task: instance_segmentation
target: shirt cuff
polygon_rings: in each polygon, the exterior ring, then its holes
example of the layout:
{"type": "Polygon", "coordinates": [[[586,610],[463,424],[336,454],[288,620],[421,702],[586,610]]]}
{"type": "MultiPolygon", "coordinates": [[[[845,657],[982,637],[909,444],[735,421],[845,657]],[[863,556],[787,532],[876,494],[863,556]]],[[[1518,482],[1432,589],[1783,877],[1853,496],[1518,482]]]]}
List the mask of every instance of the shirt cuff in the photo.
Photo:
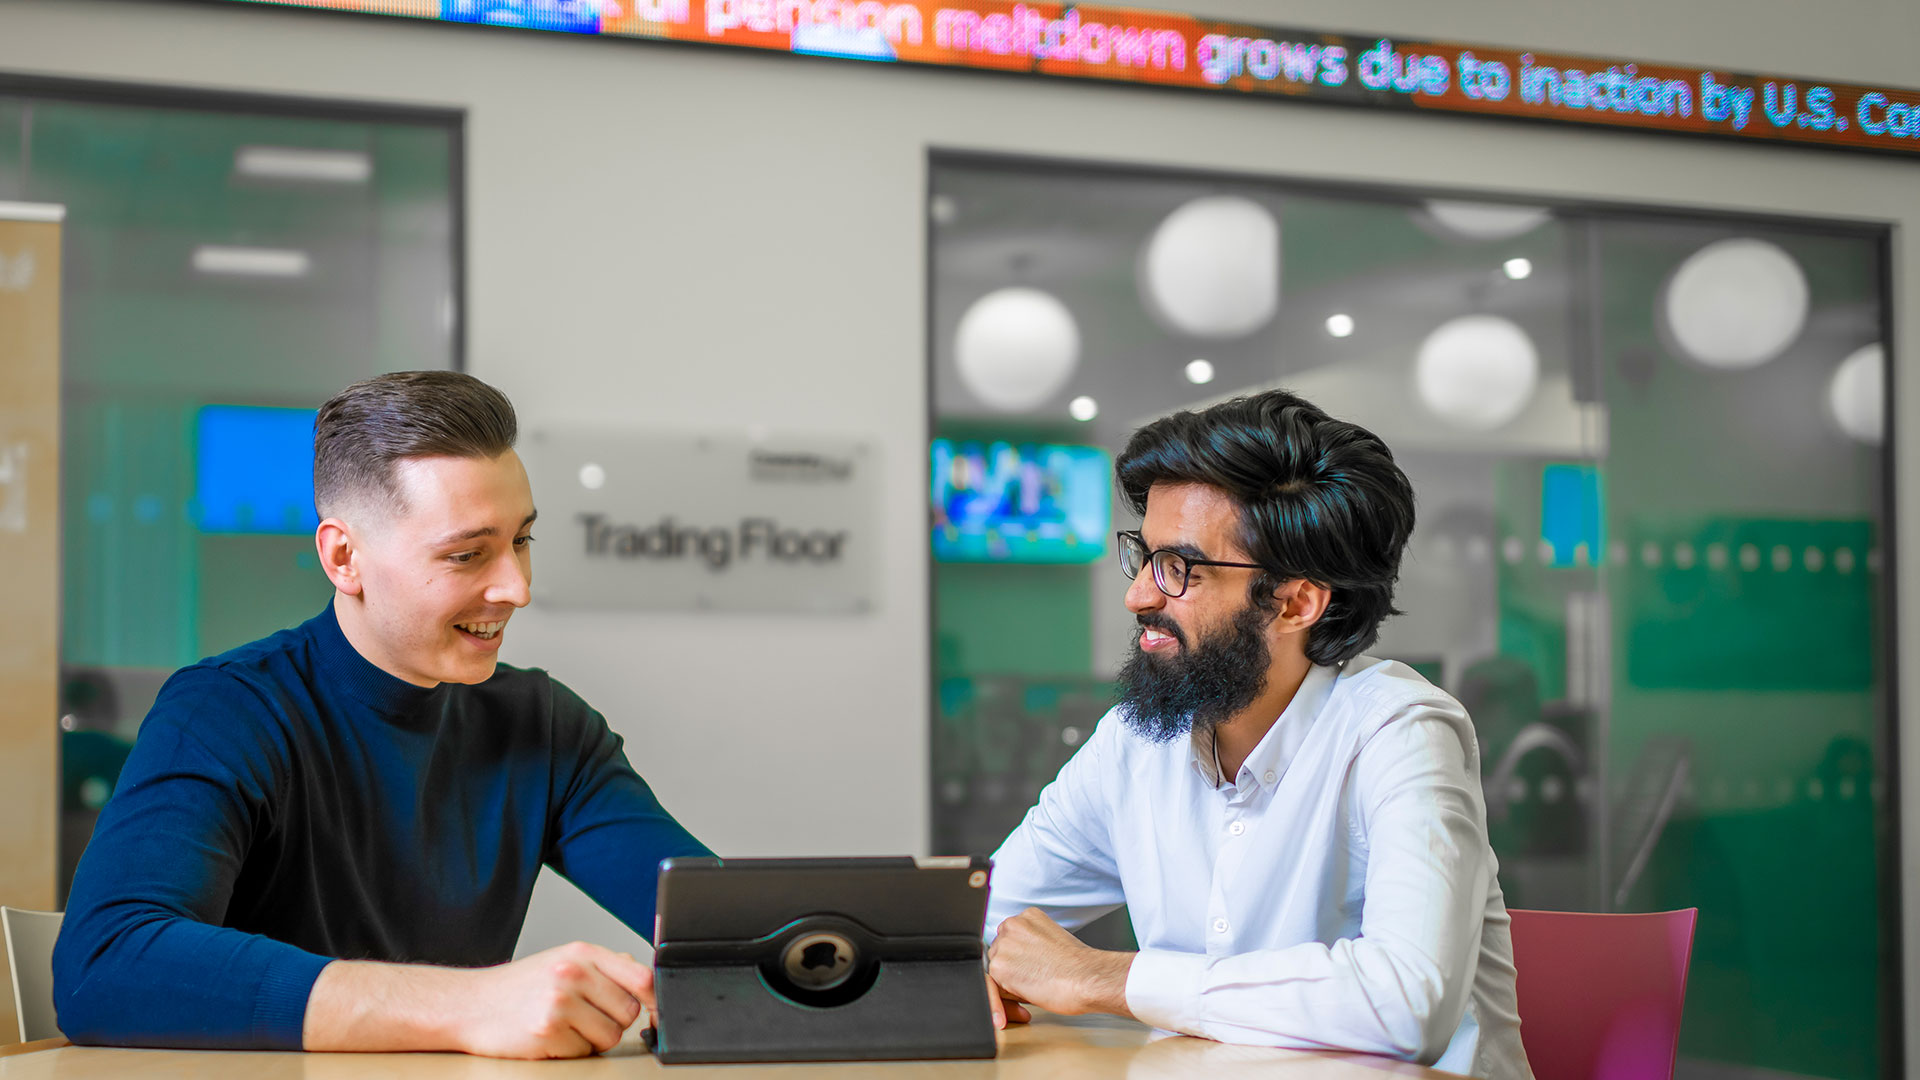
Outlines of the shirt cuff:
{"type": "Polygon", "coordinates": [[[1203,979],[1210,961],[1206,955],[1160,950],[1145,950],[1136,954],[1128,975],[1125,992],[1128,1008],[1137,1019],[1154,1027],[1199,1036],[1199,1000],[1203,979]]]}
{"type": "Polygon", "coordinates": [[[253,1020],[254,1048],[295,1051],[304,1049],[304,1018],[313,986],[322,971],[333,960],[290,946],[281,946],[282,954],[274,958],[259,984],[254,1003],[253,1020]]]}

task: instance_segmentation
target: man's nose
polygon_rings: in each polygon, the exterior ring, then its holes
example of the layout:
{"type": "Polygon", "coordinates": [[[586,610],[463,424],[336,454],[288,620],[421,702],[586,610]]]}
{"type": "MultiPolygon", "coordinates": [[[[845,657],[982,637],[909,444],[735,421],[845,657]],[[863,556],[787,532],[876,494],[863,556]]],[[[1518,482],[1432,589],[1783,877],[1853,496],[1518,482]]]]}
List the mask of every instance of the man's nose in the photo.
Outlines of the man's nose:
{"type": "Polygon", "coordinates": [[[1154,578],[1151,567],[1143,567],[1130,584],[1125,597],[1125,604],[1129,611],[1138,614],[1156,610],[1164,607],[1168,598],[1159,588],[1154,578]]]}
{"type": "Polygon", "coordinates": [[[522,560],[518,558],[496,560],[503,568],[486,591],[486,599],[491,603],[505,603],[517,608],[526,606],[530,601],[530,567],[522,565],[522,560]]]}

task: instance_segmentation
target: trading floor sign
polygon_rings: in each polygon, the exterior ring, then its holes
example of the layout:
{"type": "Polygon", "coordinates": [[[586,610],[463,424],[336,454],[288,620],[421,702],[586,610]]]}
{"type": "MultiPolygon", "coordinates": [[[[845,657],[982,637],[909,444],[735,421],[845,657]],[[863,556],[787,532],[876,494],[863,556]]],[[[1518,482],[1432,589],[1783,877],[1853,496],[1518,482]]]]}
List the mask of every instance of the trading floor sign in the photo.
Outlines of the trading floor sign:
{"type": "Polygon", "coordinates": [[[523,447],[539,512],[534,571],[535,601],[559,607],[643,610],[865,612],[874,606],[875,461],[868,445],[857,441],[798,437],[753,438],[739,433],[668,435],[548,429],[534,431],[523,447]]]}

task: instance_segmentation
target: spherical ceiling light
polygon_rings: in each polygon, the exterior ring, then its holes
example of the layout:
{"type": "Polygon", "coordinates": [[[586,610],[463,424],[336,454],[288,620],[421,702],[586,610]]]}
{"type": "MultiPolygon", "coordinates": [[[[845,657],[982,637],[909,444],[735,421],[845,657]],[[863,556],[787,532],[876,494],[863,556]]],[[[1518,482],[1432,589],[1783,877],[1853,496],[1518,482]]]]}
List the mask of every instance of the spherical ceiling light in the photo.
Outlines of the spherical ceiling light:
{"type": "Polygon", "coordinates": [[[1278,222],[1264,206],[1242,196],[1212,196],[1193,199],[1175,210],[1157,227],[1144,249],[1140,273],[1142,294],[1150,310],[1170,328],[1199,337],[1222,339],[1242,337],[1265,325],[1274,316],[1279,300],[1280,259],[1278,222]]]}
{"type": "Polygon", "coordinates": [[[1540,375],[1537,350],[1526,332],[1509,320],[1492,315],[1469,315],[1453,319],[1432,331],[1419,347],[1415,368],[1416,389],[1422,401],[1433,413],[1454,426],[1473,431],[1490,431],[1510,422],[1524,410],[1532,398],[1540,375]]]}
{"type": "Polygon", "coordinates": [[[1885,353],[1882,344],[1875,343],[1860,348],[1844,359],[1835,371],[1828,386],[1828,404],[1831,414],[1844,432],[1856,441],[1877,446],[1883,443],[1885,426],[1885,353]]]}
{"type": "Polygon", "coordinates": [[[1701,364],[1720,369],[1742,369],[1756,366],[1777,357],[1801,334],[1809,310],[1809,291],[1803,271],[1791,255],[1770,242],[1746,237],[1712,242],[1687,258],[1667,283],[1661,304],[1665,323],[1679,349],[1701,364]]]}
{"type": "Polygon", "coordinates": [[[1452,234],[1472,240],[1499,240],[1512,238],[1531,231],[1551,218],[1547,209],[1531,206],[1449,200],[1427,200],[1425,209],[1430,218],[1452,234]]]}
{"type": "Polygon", "coordinates": [[[955,337],[956,364],[962,381],[985,405],[1004,411],[1022,411],[1034,408],[1053,396],[1066,382],[1079,359],[1080,335],[1072,314],[1055,296],[1029,287],[1008,287],[992,292],[976,301],[960,318],[955,337]]]}

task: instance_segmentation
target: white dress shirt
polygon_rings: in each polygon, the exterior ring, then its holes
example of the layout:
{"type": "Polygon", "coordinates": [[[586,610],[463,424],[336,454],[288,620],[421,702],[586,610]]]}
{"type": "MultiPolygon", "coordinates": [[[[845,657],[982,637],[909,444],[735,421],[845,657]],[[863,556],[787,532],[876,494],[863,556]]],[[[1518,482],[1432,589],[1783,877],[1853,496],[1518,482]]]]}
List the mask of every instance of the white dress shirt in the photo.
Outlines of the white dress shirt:
{"type": "Polygon", "coordinates": [[[1031,905],[1071,928],[1127,903],[1140,949],[1126,983],[1126,1000],[1136,1018],[1163,1029],[1227,1042],[1379,1053],[1496,1080],[1531,1078],[1520,1039],[1509,924],[1486,831],[1476,739],[1463,706],[1403,664],[1360,656],[1340,668],[1315,666],[1283,713],[1230,781],[1220,775],[1211,731],[1159,744],[1133,734],[1111,710],[995,855],[987,930],[1031,905]]]}

